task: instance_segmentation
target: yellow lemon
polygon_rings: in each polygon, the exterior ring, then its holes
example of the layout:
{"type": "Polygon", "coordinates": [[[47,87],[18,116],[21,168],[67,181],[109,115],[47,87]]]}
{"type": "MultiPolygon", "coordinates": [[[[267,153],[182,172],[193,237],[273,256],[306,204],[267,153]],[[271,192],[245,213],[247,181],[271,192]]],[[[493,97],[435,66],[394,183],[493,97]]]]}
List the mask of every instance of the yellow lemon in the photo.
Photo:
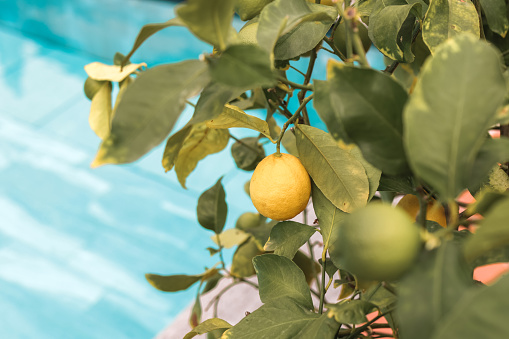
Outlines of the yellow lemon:
{"type": "Polygon", "coordinates": [[[308,203],[311,191],[311,184],[309,175],[298,158],[289,154],[282,153],[269,155],[261,161],[256,168],[253,174],[250,185],[250,194],[254,205],[258,212],[263,215],[274,220],[286,220],[294,217],[305,209],[308,203]]]}
{"type": "MultiPolygon", "coordinates": [[[[444,207],[439,203],[435,200],[428,202],[426,217],[427,220],[435,221],[436,222],[443,227],[447,227],[447,224],[444,207]]],[[[397,206],[403,208],[414,221],[418,215],[419,209],[419,201],[416,195],[411,194],[407,194],[398,202],[397,206]]]]}

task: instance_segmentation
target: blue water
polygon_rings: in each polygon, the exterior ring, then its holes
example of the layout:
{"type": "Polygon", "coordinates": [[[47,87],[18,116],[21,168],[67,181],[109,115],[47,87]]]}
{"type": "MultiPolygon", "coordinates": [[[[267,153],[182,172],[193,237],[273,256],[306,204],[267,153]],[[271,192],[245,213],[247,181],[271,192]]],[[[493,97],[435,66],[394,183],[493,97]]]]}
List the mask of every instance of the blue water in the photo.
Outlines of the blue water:
{"type": "MultiPolygon", "coordinates": [[[[188,180],[188,191],[181,188],[173,171],[165,174],[160,163],[164,144],[141,160],[129,165],[103,167],[93,170],[89,166],[100,142],[88,126],[89,103],[81,90],[86,76],[82,66],[94,61],[109,62],[116,51],[128,53],[141,25],[151,22],[162,22],[173,16],[173,5],[165,2],[108,0],[53,1],[20,1],[0,0],[0,338],[36,338],[40,339],[79,338],[151,338],[172,320],[194,298],[195,290],[171,294],[156,291],[144,279],[144,273],[177,274],[196,274],[217,261],[203,249],[211,245],[210,234],[198,225],[195,214],[198,195],[223,175],[229,209],[227,227],[232,227],[240,213],[255,210],[241,188],[251,175],[236,169],[227,149],[202,161],[188,180]]],[[[151,39],[132,57],[135,62],[144,61],[151,65],[197,57],[210,48],[179,27],[163,31],[151,39]]],[[[326,57],[320,57],[315,77],[323,79],[326,57]]],[[[257,135],[249,130],[233,129],[232,134],[241,137],[257,135]]],[[[193,112],[186,110],[178,124],[182,126],[193,112]]],[[[304,70],[308,59],[302,59],[298,64],[304,70]]],[[[272,154],[274,146],[268,145],[267,152],[272,154]]]]}

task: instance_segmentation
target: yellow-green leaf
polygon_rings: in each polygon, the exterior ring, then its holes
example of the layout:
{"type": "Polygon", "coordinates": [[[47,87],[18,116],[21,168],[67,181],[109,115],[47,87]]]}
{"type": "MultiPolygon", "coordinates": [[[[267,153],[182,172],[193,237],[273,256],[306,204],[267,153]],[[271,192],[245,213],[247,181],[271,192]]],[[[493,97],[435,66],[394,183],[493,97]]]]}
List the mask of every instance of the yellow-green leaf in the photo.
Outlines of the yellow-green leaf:
{"type": "Polygon", "coordinates": [[[219,247],[219,243],[223,248],[231,248],[234,246],[241,244],[247,240],[251,236],[238,228],[232,228],[226,230],[219,234],[211,236],[211,238],[219,247]]]}
{"type": "Polygon", "coordinates": [[[107,81],[101,84],[101,86],[95,94],[92,99],[89,117],[89,124],[91,128],[96,134],[99,138],[104,139],[109,135],[111,127],[112,107],[112,103],[111,96],[112,86],[111,82],[107,81]]]}
{"type": "Polygon", "coordinates": [[[221,319],[217,318],[212,318],[206,320],[198,325],[191,331],[185,335],[184,339],[190,339],[198,335],[207,333],[217,329],[227,329],[233,327],[229,323],[221,319]]]}
{"type": "Polygon", "coordinates": [[[104,81],[110,81],[119,82],[123,80],[131,74],[142,67],[148,66],[144,63],[134,64],[130,64],[123,67],[116,65],[108,65],[98,62],[94,62],[84,66],[85,70],[89,77],[95,80],[104,81]]]}

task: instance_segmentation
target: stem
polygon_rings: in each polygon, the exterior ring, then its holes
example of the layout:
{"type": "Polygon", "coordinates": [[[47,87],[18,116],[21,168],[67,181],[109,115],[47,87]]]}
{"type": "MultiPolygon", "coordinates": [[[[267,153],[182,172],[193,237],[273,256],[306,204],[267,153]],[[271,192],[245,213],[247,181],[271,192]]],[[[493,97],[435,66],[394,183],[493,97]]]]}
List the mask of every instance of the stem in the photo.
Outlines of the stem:
{"type": "Polygon", "coordinates": [[[291,65],[290,64],[290,68],[291,68],[299,73],[303,76],[305,76],[307,75],[295,67],[291,65]]]}
{"type": "Polygon", "coordinates": [[[207,311],[213,304],[215,305],[214,308],[214,317],[217,317],[217,304],[224,293],[237,284],[239,283],[237,281],[233,281],[225,287],[210,301],[205,310],[207,311]]]}
{"type": "Polygon", "coordinates": [[[196,107],[196,105],[188,100],[184,101],[189,105],[193,107],[196,107]]]}
{"type": "Polygon", "coordinates": [[[321,46],[320,49],[322,49],[332,54],[335,54],[334,51],[328,49],[328,48],[321,46]]]}
{"type": "Polygon", "coordinates": [[[279,81],[288,85],[292,87],[297,89],[308,90],[312,90],[313,88],[313,86],[309,85],[302,85],[291,81],[281,76],[279,76],[278,79],[279,81]]]}
{"type": "Polygon", "coordinates": [[[457,228],[458,226],[459,213],[458,212],[458,206],[455,201],[452,201],[448,203],[449,215],[448,226],[448,230],[453,230],[457,228]]]}
{"type": "Polygon", "coordinates": [[[241,282],[245,283],[257,289],[259,289],[259,285],[255,283],[250,281],[243,278],[242,278],[237,279],[241,282]]]}
{"type": "Polygon", "coordinates": [[[343,62],[346,62],[346,58],[343,54],[334,44],[332,39],[330,38],[325,37],[323,40],[324,41],[331,47],[334,52],[334,54],[340,58],[343,62]]]}
{"type": "Polygon", "coordinates": [[[300,106],[299,107],[289,120],[284,124],[279,137],[277,141],[276,152],[276,154],[280,154],[280,144],[285,132],[289,125],[298,119],[300,113],[309,101],[313,99],[314,94],[311,94],[311,95],[304,99],[300,106]]]}
{"type": "Polygon", "coordinates": [[[219,249],[219,255],[222,267],[225,271],[227,271],[226,268],[225,262],[224,260],[222,251],[223,247],[220,240],[219,234],[216,233],[217,245],[218,243],[219,249]]]}
{"type": "Polygon", "coordinates": [[[327,250],[325,247],[322,252],[322,271],[321,282],[320,299],[319,310],[319,314],[322,314],[323,312],[324,298],[326,290],[325,287],[325,283],[326,263],[326,254],[327,250]]]}
{"type": "Polygon", "coordinates": [[[364,67],[370,67],[368,60],[367,60],[365,51],[363,45],[362,41],[359,35],[358,23],[356,17],[356,9],[350,7],[346,9],[346,14],[345,18],[348,29],[353,35],[353,46],[357,55],[358,55],[360,65],[364,67]]]}
{"type": "Polygon", "coordinates": [[[364,331],[365,329],[369,327],[375,322],[379,319],[392,312],[393,310],[394,312],[394,308],[393,308],[383,313],[381,313],[377,316],[363,325],[359,327],[352,331],[348,338],[348,339],[353,338],[354,338],[364,331]]]}
{"type": "MultiPolygon", "coordinates": [[[[308,66],[303,85],[308,85],[311,79],[312,74],[316,60],[317,56],[317,51],[316,49],[321,45],[321,41],[311,52],[310,60],[308,66]]],[[[303,110],[303,115],[304,123],[308,125],[309,125],[309,119],[306,107],[304,107],[303,110]]],[[[301,105],[306,95],[306,90],[302,90],[298,95],[298,98],[301,105]]]]}

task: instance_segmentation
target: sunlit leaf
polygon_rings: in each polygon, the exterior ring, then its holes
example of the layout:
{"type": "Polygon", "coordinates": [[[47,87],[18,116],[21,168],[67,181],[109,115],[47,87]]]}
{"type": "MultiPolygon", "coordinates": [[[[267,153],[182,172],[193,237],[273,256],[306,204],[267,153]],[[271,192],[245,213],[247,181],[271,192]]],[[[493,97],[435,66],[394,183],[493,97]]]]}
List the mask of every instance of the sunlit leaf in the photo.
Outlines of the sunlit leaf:
{"type": "Polygon", "coordinates": [[[211,276],[215,275],[218,269],[212,268],[199,275],[168,275],[166,276],[154,274],[145,274],[147,281],[154,287],[159,290],[167,292],[174,292],[184,290],[188,288],[200,280],[204,280],[211,276]]]}
{"type": "Polygon", "coordinates": [[[309,288],[305,279],[304,273],[298,268],[296,264],[289,259],[285,257],[274,254],[266,254],[255,257],[252,261],[258,277],[260,298],[263,303],[271,302],[282,299],[291,298],[308,309],[312,309],[313,305],[309,288]]]}
{"type": "Polygon", "coordinates": [[[470,33],[479,39],[480,31],[478,14],[474,5],[470,0],[433,0],[431,2],[422,25],[423,40],[434,55],[437,47],[448,39],[463,33],[470,33]]]}
{"type": "Polygon", "coordinates": [[[190,339],[198,335],[207,333],[217,329],[227,329],[233,327],[229,323],[221,319],[217,318],[212,318],[206,320],[200,324],[193,328],[193,330],[188,333],[184,336],[184,339],[190,339]]]}
{"type": "Polygon", "coordinates": [[[234,246],[241,244],[249,238],[249,234],[248,234],[241,230],[237,228],[232,228],[226,230],[219,234],[211,236],[211,238],[217,245],[221,244],[222,247],[227,248],[231,248],[234,246]]]}
{"type": "Polygon", "coordinates": [[[369,195],[369,182],[364,168],[360,162],[347,151],[340,148],[329,134],[316,128],[305,125],[297,125],[296,132],[298,150],[301,157],[300,160],[321,192],[337,207],[346,212],[350,212],[357,208],[365,205],[369,195]]]}
{"type": "Polygon", "coordinates": [[[198,124],[218,117],[223,111],[226,104],[243,92],[215,82],[210,82],[201,93],[192,118],[188,124],[198,124]]]}
{"type": "Polygon", "coordinates": [[[257,256],[263,253],[259,248],[256,242],[252,237],[248,241],[240,245],[235,252],[233,256],[231,270],[231,274],[236,277],[243,278],[252,276],[256,273],[252,263],[252,259],[257,256]]]}
{"type": "Polygon", "coordinates": [[[227,213],[227,205],[225,199],[225,192],[222,183],[222,176],[216,183],[216,184],[201,194],[198,200],[197,210],[198,220],[201,226],[205,228],[213,231],[217,234],[221,233],[225,224],[227,213]]]}
{"type": "Polygon", "coordinates": [[[127,77],[142,67],[148,66],[144,63],[136,64],[130,64],[123,67],[116,65],[108,65],[98,62],[92,62],[94,63],[87,64],[84,68],[89,77],[95,80],[104,81],[111,81],[118,82],[122,81],[127,77]]]}
{"type": "Polygon", "coordinates": [[[372,165],[366,161],[362,153],[358,147],[354,147],[348,150],[351,155],[352,155],[364,166],[369,183],[369,201],[374,196],[378,189],[382,172],[377,168],[372,165]]]}
{"type": "Polygon", "coordinates": [[[112,88],[112,84],[108,81],[104,81],[98,91],[95,94],[92,99],[89,118],[89,124],[91,128],[96,134],[99,138],[104,139],[109,135],[111,126],[112,108],[111,94],[112,88]]]}
{"type": "Polygon", "coordinates": [[[331,236],[337,226],[338,227],[346,214],[341,210],[334,205],[331,201],[326,198],[317,186],[313,182],[312,189],[312,197],[313,207],[316,215],[318,219],[319,225],[323,239],[325,249],[329,248],[331,236]]]}
{"type": "Polygon", "coordinates": [[[135,161],[159,144],[167,137],[185,106],[185,101],[198,93],[209,80],[206,63],[195,60],[188,60],[180,63],[158,66],[152,68],[142,73],[126,90],[114,116],[110,135],[103,142],[92,165],[94,167],[109,163],[126,163],[135,161]]]}
{"type": "Polygon", "coordinates": [[[435,56],[426,62],[421,73],[421,77],[405,109],[404,116],[404,140],[409,162],[416,175],[432,186],[443,200],[453,199],[468,183],[468,178],[476,157],[486,139],[486,133],[496,118],[497,109],[501,104],[507,91],[505,82],[501,72],[500,54],[492,46],[469,35],[463,35],[445,43],[436,51],[435,56]],[[484,93],[491,93],[487,97],[484,93]]]}
{"type": "Polygon", "coordinates": [[[184,142],[190,133],[193,125],[186,125],[186,126],[171,136],[168,140],[163,155],[162,164],[166,172],[170,171],[174,166],[178,155],[184,144],[184,142]]]}
{"type": "Polygon", "coordinates": [[[84,85],[84,92],[86,96],[89,100],[92,100],[96,93],[100,90],[104,83],[103,81],[98,81],[93,79],[89,77],[86,78],[84,85]]]}
{"type": "Polygon", "coordinates": [[[296,222],[290,221],[283,221],[275,225],[272,229],[268,240],[264,248],[267,251],[274,251],[274,254],[286,257],[289,259],[293,259],[299,248],[306,243],[311,236],[315,233],[316,229],[313,227],[296,222]]]}

